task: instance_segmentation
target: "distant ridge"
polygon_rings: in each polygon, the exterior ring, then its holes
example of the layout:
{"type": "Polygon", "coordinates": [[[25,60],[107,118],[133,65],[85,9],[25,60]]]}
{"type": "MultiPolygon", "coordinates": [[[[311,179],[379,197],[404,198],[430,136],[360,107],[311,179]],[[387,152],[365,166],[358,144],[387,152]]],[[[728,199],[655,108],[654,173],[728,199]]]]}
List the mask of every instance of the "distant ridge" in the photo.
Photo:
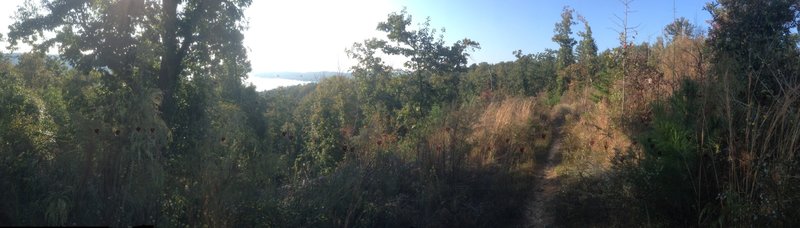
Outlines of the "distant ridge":
{"type": "Polygon", "coordinates": [[[253,74],[255,77],[266,78],[279,78],[295,80],[303,81],[316,82],[324,78],[329,77],[340,75],[347,77],[351,77],[351,74],[348,72],[343,72],[321,71],[316,72],[262,72],[253,74]]]}
{"type": "MultiPolygon", "coordinates": [[[[0,56],[2,56],[2,58],[7,58],[12,65],[17,65],[19,62],[21,58],[24,53],[0,53],[0,56]]],[[[56,55],[49,55],[48,53],[47,57],[49,58],[60,59],[60,56],[56,55]]],[[[68,67],[71,67],[71,65],[67,64],[68,67]]]]}

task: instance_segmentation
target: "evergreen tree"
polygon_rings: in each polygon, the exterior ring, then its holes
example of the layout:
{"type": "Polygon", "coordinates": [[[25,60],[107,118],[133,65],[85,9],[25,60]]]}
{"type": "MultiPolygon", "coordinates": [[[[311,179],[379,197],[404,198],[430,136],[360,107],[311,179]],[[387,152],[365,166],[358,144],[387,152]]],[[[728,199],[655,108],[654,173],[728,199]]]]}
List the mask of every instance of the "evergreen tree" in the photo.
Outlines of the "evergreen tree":
{"type": "Polygon", "coordinates": [[[667,35],[674,40],[677,37],[681,36],[690,38],[696,35],[695,30],[697,29],[695,25],[691,24],[686,18],[682,17],[676,19],[670,24],[666,26],[664,30],[667,35]]]}
{"type": "Polygon", "coordinates": [[[578,58],[578,62],[580,63],[595,64],[591,62],[597,57],[598,48],[595,41],[592,35],[592,30],[587,20],[583,17],[579,15],[578,18],[584,25],[584,31],[578,32],[578,35],[582,38],[577,48],[578,58]]]}
{"type": "Polygon", "coordinates": [[[598,49],[594,39],[592,35],[592,30],[587,20],[582,16],[578,14],[578,20],[584,24],[584,31],[578,32],[578,35],[582,38],[577,48],[578,57],[578,61],[586,70],[587,75],[584,75],[586,81],[591,84],[595,75],[598,70],[597,57],[597,53],[598,49]]]}
{"type": "Polygon", "coordinates": [[[561,22],[555,24],[554,30],[555,34],[551,39],[559,45],[558,56],[558,69],[562,69],[574,63],[575,59],[573,51],[573,47],[577,42],[571,37],[572,33],[571,26],[576,24],[573,20],[573,16],[574,10],[568,7],[564,7],[561,16],[562,19],[561,22]]]}

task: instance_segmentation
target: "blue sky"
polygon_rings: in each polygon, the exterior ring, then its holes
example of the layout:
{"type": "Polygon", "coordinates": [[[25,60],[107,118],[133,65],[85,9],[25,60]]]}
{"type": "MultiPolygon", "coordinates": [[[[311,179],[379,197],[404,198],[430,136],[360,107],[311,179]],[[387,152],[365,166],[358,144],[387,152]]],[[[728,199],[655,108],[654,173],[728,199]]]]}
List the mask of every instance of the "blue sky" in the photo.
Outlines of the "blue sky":
{"type": "MultiPolygon", "coordinates": [[[[512,51],[519,49],[526,53],[540,52],[547,48],[558,48],[552,40],[554,24],[560,20],[560,15],[564,6],[568,5],[588,20],[600,50],[618,46],[618,32],[620,28],[614,21],[618,21],[614,15],[623,16],[623,4],[616,0],[511,1],[499,1],[457,0],[440,1],[410,0],[412,1],[403,1],[415,18],[424,19],[424,15],[430,16],[434,25],[447,27],[447,38],[455,40],[464,36],[482,43],[482,50],[475,54],[473,59],[477,62],[493,62],[513,60],[512,51]]],[[[628,17],[630,26],[637,26],[636,42],[651,41],[662,35],[664,26],[673,21],[673,0],[637,0],[630,5],[632,13],[628,17]]],[[[701,0],[679,0],[674,3],[677,17],[685,17],[692,23],[706,27],[709,14],[701,8],[706,4],[701,0]]],[[[572,27],[576,40],[578,31],[583,30],[583,26],[579,24],[572,27]]]]}
{"type": "MultiPolygon", "coordinates": [[[[563,7],[568,5],[586,18],[592,27],[595,38],[601,51],[619,44],[615,14],[623,17],[623,4],[617,0],[406,0],[383,1],[361,0],[318,1],[312,0],[274,1],[262,1],[256,0],[249,11],[251,28],[246,35],[250,41],[257,39],[260,43],[248,42],[252,49],[251,58],[255,72],[272,71],[332,71],[347,70],[354,62],[348,59],[343,50],[356,42],[372,37],[383,37],[375,28],[378,22],[385,20],[389,13],[399,11],[405,7],[416,23],[424,21],[426,17],[431,17],[431,26],[435,28],[446,28],[445,39],[450,43],[463,38],[469,38],[481,43],[482,49],[473,53],[471,63],[508,61],[514,59],[512,52],[519,49],[526,53],[540,52],[547,48],[558,47],[551,40],[554,24],[559,21],[563,7]]],[[[638,0],[631,3],[630,26],[637,26],[636,42],[651,41],[662,35],[664,26],[673,21],[673,0],[638,0]]],[[[705,28],[710,15],[702,9],[706,0],[676,0],[674,4],[677,17],[685,17],[691,22],[705,28]]],[[[398,67],[402,66],[402,59],[390,59],[388,64],[398,67]]],[[[582,30],[582,25],[577,25],[572,28],[577,38],[577,31],[582,30]]]]}
{"type": "MultiPolygon", "coordinates": [[[[619,45],[615,14],[622,17],[623,7],[619,0],[394,0],[339,0],[335,1],[317,0],[288,0],[284,1],[254,0],[251,8],[246,11],[250,29],[245,32],[245,44],[250,50],[249,55],[255,72],[293,71],[298,72],[321,71],[346,71],[353,62],[347,58],[344,50],[355,42],[383,35],[375,30],[377,23],[386,19],[388,14],[406,7],[417,23],[430,16],[432,28],[446,28],[445,38],[449,43],[466,37],[481,43],[482,49],[473,53],[471,63],[508,61],[514,59],[512,52],[519,49],[526,53],[533,53],[558,46],[551,41],[554,24],[559,21],[562,8],[568,5],[584,16],[593,28],[594,36],[601,50],[619,45]]],[[[636,42],[651,41],[662,35],[663,27],[673,20],[673,0],[635,0],[631,5],[630,24],[637,27],[636,42]]],[[[675,0],[677,17],[686,17],[690,21],[705,28],[710,17],[702,8],[707,0],[675,0]]],[[[0,33],[7,33],[7,26],[12,23],[10,17],[22,0],[1,0],[0,5],[0,33]]],[[[402,59],[390,60],[390,65],[401,66],[402,59]]],[[[573,27],[575,33],[583,28],[581,24],[573,27]]],[[[4,41],[0,46],[5,47],[4,41]]]]}

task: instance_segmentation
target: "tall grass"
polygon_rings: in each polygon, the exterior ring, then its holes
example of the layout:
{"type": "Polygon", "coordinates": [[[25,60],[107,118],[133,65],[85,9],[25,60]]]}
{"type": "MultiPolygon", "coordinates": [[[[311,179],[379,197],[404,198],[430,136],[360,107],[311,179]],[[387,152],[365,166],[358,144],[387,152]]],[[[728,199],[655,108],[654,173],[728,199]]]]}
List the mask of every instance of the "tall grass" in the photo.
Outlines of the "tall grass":
{"type": "Polygon", "coordinates": [[[544,126],[548,126],[549,119],[542,110],[536,110],[536,101],[532,98],[509,98],[501,101],[490,103],[472,124],[472,131],[467,141],[475,145],[469,155],[469,163],[483,167],[495,164],[511,164],[532,166],[534,159],[533,155],[536,150],[543,150],[537,146],[536,136],[542,134],[549,135],[549,131],[544,126]]]}
{"type": "MultiPolygon", "coordinates": [[[[727,171],[718,175],[721,192],[720,213],[719,222],[743,222],[773,226],[797,226],[800,221],[795,215],[800,214],[800,207],[796,206],[800,199],[797,194],[800,182],[800,160],[796,157],[800,150],[800,85],[781,80],[782,94],[766,104],[758,104],[752,84],[759,80],[748,74],[750,84],[745,86],[737,85],[729,78],[730,74],[725,74],[722,88],[724,92],[720,93],[724,102],[722,112],[727,126],[722,151],[725,155],[723,163],[727,171]]],[[[775,79],[782,78],[776,75],[775,79]]]]}
{"type": "Polygon", "coordinates": [[[546,148],[547,142],[540,138],[542,133],[550,137],[548,108],[535,109],[544,101],[531,98],[507,98],[496,101],[478,102],[461,106],[433,106],[426,116],[418,121],[414,129],[401,138],[385,126],[392,126],[392,120],[375,117],[348,142],[348,155],[329,175],[286,186],[286,196],[283,200],[280,215],[290,219],[281,222],[290,226],[352,226],[381,227],[385,226],[440,227],[483,227],[495,225],[508,226],[516,224],[522,219],[533,182],[534,151],[546,148]]]}

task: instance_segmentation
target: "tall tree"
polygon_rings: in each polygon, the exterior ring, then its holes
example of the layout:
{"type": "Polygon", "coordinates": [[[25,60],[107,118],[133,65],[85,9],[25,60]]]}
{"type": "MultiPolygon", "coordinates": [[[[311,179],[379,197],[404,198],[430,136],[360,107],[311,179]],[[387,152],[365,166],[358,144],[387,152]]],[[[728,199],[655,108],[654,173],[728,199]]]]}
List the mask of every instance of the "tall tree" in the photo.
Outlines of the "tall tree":
{"type": "Polygon", "coordinates": [[[251,0],[124,0],[112,1],[68,0],[45,0],[39,5],[29,2],[19,9],[17,22],[10,26],[9,39],[14,46],[20,41],[32,44],[37,50],[45,51],[57,45],[61,56],[72,65],[84,71],[96,70],[103,73],[104,77],[123,82],[119,86],[141,91],[143,87],[155,85],[161,90],[163,100],[160,110],[166,122],[170,122],[176,110],[176,91],[179,81],[190,74],[185,70],[189,56],[205,56],[205,63],[194,63],[200,66],[219,65],[222,61],[244,65],[241,76],[249,69],[244,48],[241,44],[244,17],[243,10],[250,4],[251,0]],[[43,36],[44,31],[55,31],[55,36],[43,36]]]}
{"type": "Polygon", "coordinates": [[[629,14],[633,12],[630,10],[630,6],[634,0],[620,0],[620,2],[623,6],[623,17],[615,16],[618,19],[617,24],[620,28],[619,33],[619,40],[621,45],[622,65],[622,82],[621,107],[622,111],[621,113],[624,117],[625,113],[625,93],[627,70],[628,54],[628,50],[630,45],[628,39],[630,35],[630,32],[636,33],[636,26],[630,28],[628,18],[629,14]]]}
{"type": "Polygon", "coordinates": [[[571,37],[572,33],[571,26],[576,24],[573,20],[573,16],[574,10],[566,6],[563,9],[561,16],[562,19],[561,22],[556,23],[554,30],[555,34],[551,39],[559,45],[558,56],[558,68],[562,69],[574,63],[575,59],[573,52],[573,47],[577,42],[571,37]]]}
{"type": "Polygon", "coordinates": [[[578,62],[584,62],[584,63],[588,62],[593,61],[593,59],[597,57],[597,53],[598,49],[595,41],[592,35],[592,30],[587,20],[582,16],[578,14],[578,20],[584,24],[584,31],[578,32],[578,35],[582,38],[577,48],[578,58],[578,62]]]}
{"type": "Polygon", "coordinates": [[[673,22],[666,26],[664,30],[667,35],[674,40],[675,38],[680,36],[685,37],[694,37],[695,33],[696,26],[692,24],[684,17],[676,18],[673,22]]]}
{"type": "Polygon", "coordinates": [[[352,74],[359,85],[358,90],[359,97],[364,104],[362,107],[367,114],[382,113],[398,108],[398,104],[392,96],[389,86],[391,79],[392,69],[384,63],[378,52],[383,45],[385,45],[385,41],[374,38],[365,40],[361,43],[355,43],[351,48],[346,50],[349,57],[358,60],[357,64],[352,67],[352,74]]]}
{"type": "Polygon", "coordinates": [[[800,1],[794,0],[779,0],[766,2],[751,0],[740,1],[720,0],[716,2],[708,4],[706,8],[711,14],[714,21],[710,32],[709,43],[714,51],[712,59],[716,62],[729,64],[717,64],[725,68],[718,69],[721,76],[725,71],[732,72],[738,85],[746,85],[746,88],[740,88],[737,95],[740,99],[754,99],[760,105],[768,104],[773,98],[781,96],[786,90],[800,83],[796,73],[800,70],[797,66],[798,56],[798,41],[791,30],[800,24],[797,18],[800,13],[800,1]]]}
{"type": "Polygon", "coordinates": [[[467,59],[470,55],[469,52],[480,48],[479,43],[466,38],[456,42],[451,47],[445,44],[442,36],[437,36],[437,29],[430,29],[430,18],[420,25],[419,30],[409,30],[412,22],[412,18],[404,9],[400,13],[396,12],[389,15],[387,21],[379,23],[377,29],[387,33],[388,41],[396,43],[398,45],[392,45],[388,42],[383,47],[384,52],[391,55],[401,55],[410,59],[404,65],[411,70],[420,71],[436,72],[434,73],[463,71],[466,69],[467,59]]]}
{"type": "Polygon", "coordinates": [[[594,76],[598,70],[597,57],[597,53],[598,49],[594,39],[592,35],[592,30],[587,20],[582,16],[578,14],[578,19],[584,26],[584,31],[578,32],[578,35],[582,38],[577,48],[578,58],[578,63],[582,64],[586,69],[587,75],[583,75],[591,85],[594,76]]]}
{"type": "Polygon", "coordinates": [[[174,224],[181,220],[171,216],[196,216],[208,212],[207,219],[199,222],[211,225],[226,221],[232,211],[223,208],[240,207],[240,201],[226,204],[216,200],[202,206],[196,206],[212,195],[221,196],[223,192],[213,187],[231,176],[211,175],[234,166],[241,153],[228,153],[253,148],[253,137],[244,137],[250,126],[241,123],[251,114],[241,112],[238,105],[219,100],[241,102],[241,79],[250,69],[243,43],[243,10],[250,4],[250,0],[44,0],[39,4],[29,1],[19,9],[16,22],[10,26],[9,39],[13,45],[23,42],[32,45],[39,53],[56,47],[61,57],[93,83],[81,83],[79,78],[71,81],[66,93],[88,107],[75,107],[73,118],[77,141],[69,144],[84,161],[75,183],[75,195],[72,219],[119,226],[133,224],[174,224]],[[186,181],[193,183],[202,183],[209,190],[198,192],[187,191],[180,187],[186,181]],[[187,199],[181,204],[161,204],[171,198],[187,199]],[[182,212],[178,213],[161,212],[170,210],[182,212]],[[219,87],[225,90],[220,97],[219,87]]]}
{"type": "MultiPolygon", "coordinates": [[[[388,15],[387,20],[378,24],[377,30],[387,33],[387,40],[379,39],[370,39],[362,43],[355,43],[352,49],[348,50],[350,56],[356,58],[360,63],[352,69],[360,84],[375,87],[386,85],[387,78],[390,74],[392,68],[384,67],[381,59],[376,54],[380,53],[396,56],[408,58],[404,65],[410,72],[403,73],[409,77],[408,86],[402,93],[408,99],[404,107],[412,118],[420,117],[433,104],[454,99],[458,81],[457,74],[467,71],[466,65],[470,52],[481,47],[479,43],[466,38],[447,46],[442,35],[437,35],[438,29],[430,29],[430,19],[419,24],[419,29],[413,31],[412,24],[412,18],[404,9],[400,12],[394,12],[388,15]]],[[[364,99],[369,102],[371,98],[364,99]]],[[[384,99],[388,101],[392,99],[384,99]]]]}

